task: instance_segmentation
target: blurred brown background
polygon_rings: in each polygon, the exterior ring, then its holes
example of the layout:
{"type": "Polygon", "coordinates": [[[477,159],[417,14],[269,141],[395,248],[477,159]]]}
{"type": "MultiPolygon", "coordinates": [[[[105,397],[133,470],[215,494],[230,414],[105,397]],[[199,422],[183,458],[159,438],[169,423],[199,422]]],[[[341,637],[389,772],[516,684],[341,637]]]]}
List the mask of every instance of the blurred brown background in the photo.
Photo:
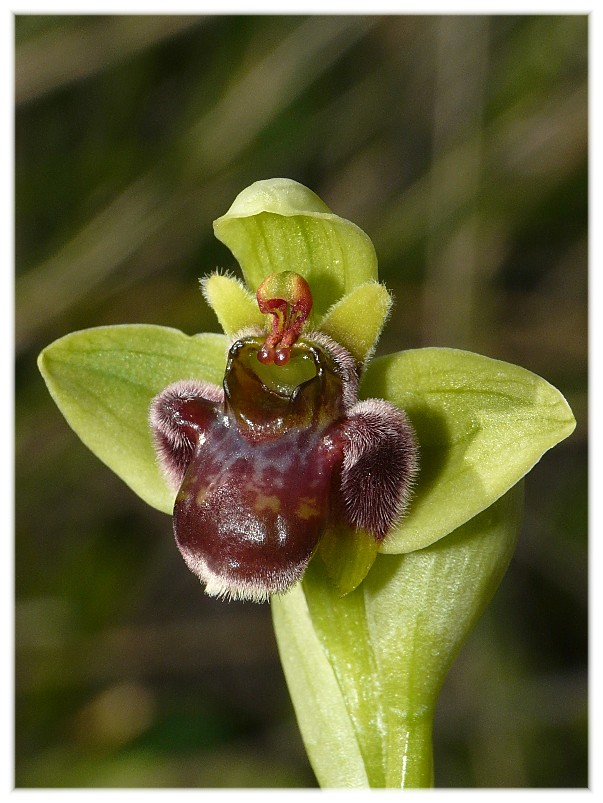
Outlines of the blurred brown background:
{"type": "Polygon", "coordinates": [[[172,540],[170,518],[148,508],[81,445],[52,403],[34,364],[39,349],[71,330],[106,324],[149,321],[193,332],[218,329],[197,288],[197,278],[218,266],[236,268],[230,253],[213,238],[211,224],[253,180],[285,175],[313,188],[335,212],[358,223],[376,243],[381,275],[398,300],[379,353],[429,345],[455,346],[518,363],[556,384],[567,397],[579,423],[573,436],[545,457],[528,478],[524,528],[516,557],[493,602],[450,673],[440,700],[435,733],[436,785],[447,787],[582,787],[587,782],[587,16],[18,16],[16,22],[16,785],[26,787],[311,786],[316,784],[305,756],[278,661],[268,606],[211,601],[185,567],[172,540]]]}

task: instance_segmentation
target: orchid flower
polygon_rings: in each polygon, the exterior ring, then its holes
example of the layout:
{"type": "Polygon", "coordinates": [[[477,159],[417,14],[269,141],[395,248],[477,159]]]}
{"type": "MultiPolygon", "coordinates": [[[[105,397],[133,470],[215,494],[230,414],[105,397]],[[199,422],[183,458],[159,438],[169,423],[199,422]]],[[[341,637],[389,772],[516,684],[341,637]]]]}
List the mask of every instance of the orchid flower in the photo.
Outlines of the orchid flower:
{"type": "Polygon", "coordinates": [[[281,660],[304,742],[321,787],[424,787],[433,785],[431,734],[436,699],[450,664],[503,577],[518,538],[522,506],[522,480],[544,453],[572,433],[576,422],[562,394],[543,379],[523,368],[469,352],[446,348],[416,349],[371,359],[393,301],[387,289],[378,282],[376,253],[368,236],[354,224],[335,215],[314,193],[294,181],[278,179],[257,182],[242,192],[213,228],[238,261],[245,281],[217,271],[202,280],[202,291],[225,333],[188,335],[165,327],[132,324],[96,328],[69,334],[46,347],[38,364],[53,399],[81,440],[147,503],[172,516],[176,544],[207,594],[270,603],[281,660]]]}

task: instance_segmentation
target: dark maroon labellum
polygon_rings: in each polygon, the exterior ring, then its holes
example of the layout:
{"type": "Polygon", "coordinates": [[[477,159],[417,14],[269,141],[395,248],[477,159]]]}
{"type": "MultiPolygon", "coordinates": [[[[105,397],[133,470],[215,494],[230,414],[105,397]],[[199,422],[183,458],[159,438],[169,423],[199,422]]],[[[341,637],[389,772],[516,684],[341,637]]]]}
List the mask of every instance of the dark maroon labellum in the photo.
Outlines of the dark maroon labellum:
{"type": "Polygon", "coordinates": [[[333,400],[341,397],[334,374],[324,370],[320,353],[314,348],[309,349],[316,362],[317,376],[298,387],[291,396],[284,396],[266,387],[255,374],[245,357],[257,354],[259,343],[255,340],[241,340],[234,344],[230,352],[224,383],[225,402],[207,424],[201,416],[197,423],[204,429],[204,442],[194,453],[186,471],[174,508],[174,525],[177,542],[190,568],[206,581],[208,592],[217,591],[262,598],[271,592],[284,590],[301,576],[317,544],[328,513],[331,474],[339,454],[322,435],[340,412],[333,400]]]}
{"type": "MultiPolygon", "coordinates": [[[[208,594],[261,601],[288,589],[301,578],[328,523],[340,520],[367,531],[380,541],[403,511],[416,467],[416,449],[413,433],[403,412],[384,400],[357,401],[358,367],[348,352],[321,332],[309,333],[303,341],[296,340],[299,314],[305,319],[311,307],[305,298],[304,280],[292,273],[271,282],[292,308],[301,296],[301,314],[275,304],[277,325],[264,342],[260,335],[238,338],[229,350],[223,388],[194,380],[182,381],[168,387],[153,400],[150,417],[159,459],[168,481],[178,490],[174,508],[174,530],[177,544],[189,568],[204,582],[208,594]],[[277,359],[279,349],[286,352],[286,359],[277,359]]],[[[264,286],[264,302],[268,305],[270,294],[264,286]]]]}

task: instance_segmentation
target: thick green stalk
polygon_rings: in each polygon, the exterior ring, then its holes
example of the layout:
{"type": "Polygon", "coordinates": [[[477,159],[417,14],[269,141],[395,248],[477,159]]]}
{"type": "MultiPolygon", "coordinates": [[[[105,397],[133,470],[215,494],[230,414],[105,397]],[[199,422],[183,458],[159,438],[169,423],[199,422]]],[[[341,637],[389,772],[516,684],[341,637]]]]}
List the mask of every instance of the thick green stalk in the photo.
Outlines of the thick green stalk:
{"type": "Polygon", "coordinates": [[[319,560],[312,563],[300,588],[283,597],[272,599],[275,629],[289,688],[312,765],[322,787],[346,785],[348,778],[374,788],[428,788],[433,785],[432,732],[433,713],[443,680],[456,654],[494,592],[508,564],[516,542],[522,506],[522,488],[520,483],[485,511],[430,547],[406,554],[379,556],[361,586],[342,598],[329,582],[319,560]],[[341,748],[338,762],[331,757],[334,743],[341,748]]]}
{"type": "Polygon", "coordinates": [[[387,750],[387,761],[385,783],[386,788],[428,788],[433,787],[434,778],[433,765],[432,731],[433,723],[433,710],[429,710],[407,719],[397,728],[390,731],[387,750]]]}

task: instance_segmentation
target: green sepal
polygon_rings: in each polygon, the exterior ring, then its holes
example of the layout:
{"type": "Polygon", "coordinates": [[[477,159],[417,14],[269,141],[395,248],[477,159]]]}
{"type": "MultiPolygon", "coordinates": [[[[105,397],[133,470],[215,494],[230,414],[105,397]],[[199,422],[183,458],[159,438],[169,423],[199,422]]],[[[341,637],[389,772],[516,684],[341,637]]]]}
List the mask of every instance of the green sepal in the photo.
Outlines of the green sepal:
{"type": "Polygon", "coordinates": [[[215,236],[230,249],[240,265],[247,285],[254,292],[267,275],[285,270],[297,272],[304,277],[311,287],[314,305],[310,322],[315,326],[334,303],[360,285],[377,279],[377,259],[371,239],[356,225],[332,213],[316,195],[301,184],[288,179],[273,179],[254,183],[239,194],[226,214],[214,221],[215,236]]]}
{"type": "Polygon", "coordinates": [[[575,418],[562,394],[542,378],[521,367],[465,351],[441,348],[428,348],[408,351],[375,359],[368,367],[361,385],[361,397],[386,398],[405,410],[416,431],[419,444],[419,473],[407,516],[388,535],[380,550],[386,553],[409,552],[423,548],[445,536],[488,507],[524,476],[548,450],[571,434],[575,427],[575,418]]]}
{"type": "Polygon", "coordinates": [[[152,398],[169,384],[182,379],[199,379],[221,385],[226,361],[227,337],[217,334],[201,334],[190,337],[175,329],[150,325],[125,325],[93,328],[69,334],[46,347],[39,356],[38,365],[52,397],[68,423],[85,445],[147,503],[161,511],[171,514],[175,495],[167,486],[157,464],[149,426],[149,408],[152,398]]]}

